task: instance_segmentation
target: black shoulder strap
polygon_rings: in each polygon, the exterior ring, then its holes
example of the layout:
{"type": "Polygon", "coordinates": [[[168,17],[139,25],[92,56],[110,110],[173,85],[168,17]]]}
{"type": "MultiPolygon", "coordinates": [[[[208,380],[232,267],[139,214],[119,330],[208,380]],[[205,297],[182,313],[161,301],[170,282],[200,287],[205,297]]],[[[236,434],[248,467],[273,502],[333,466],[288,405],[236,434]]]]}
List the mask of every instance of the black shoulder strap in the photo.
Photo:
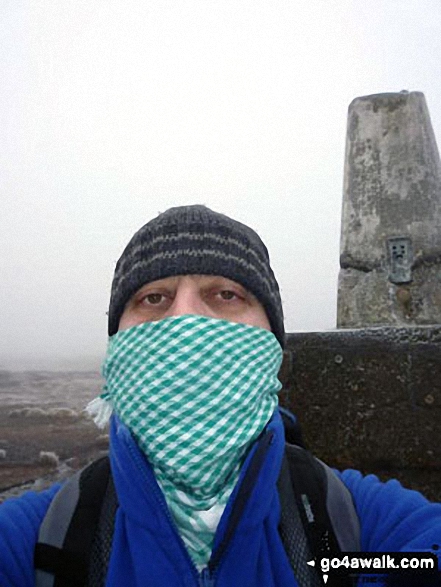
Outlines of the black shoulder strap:
{"type": "Polygon", "coordinates": [[[112,549],[115,522],[116,512],[119,505],[113,480],[111,473],[104,498],[101,509],[98,527],[94,539],[89,564],[89,575],[87,587],[104,587],[112,549]]]}
{"type": "MultiPolygon", "coordinates": [[[[359,529],[358,518],[349,492],[331,470],[308,451],[298,446],[287,444],[278,483],[281,506],[280,534],[295,575],[301,586],[323,585],[322,580],[315,568],[306,564],[309,560],[337,556],[344,550],[359,550],[359,529]]],[[[341,586],[352,585],[349,578],[338,581],[341,586]]]]}
{"type": "Polygon", "coordinates": [[[56,495],[52,502],[41,526],[35,550],[34,565],[36,569],[36,587],[80,587],[87,584],[91,552],[100,519],[101,510],[111,476],[108,457],[102,457],[69,479],[56,495]]]}
{"type": "Polygon", "coordinates": [[[292,445],[286,444],[285,455],[288,463],[295,499],[304,528],[314,557],[329,556],[340,553],[341,551],[337,540],[326,508],[327,494],[327,481],[325,472],[321,463],[316,460],[309,451],[292,445]]]}
{"type": "Polygon", "coordinates": [[[287,409],[281,406],[280,405],[278,409],[281,416],[283,424],[286,442],[292,445],[299,446],[303,448],[307,448],[305,444],[302,432],[301,427],[295,415],[287,409]]]}
{"type": "MultiPolygon", "coordinates": [[[[43,521],[35,551],[36,587],[98,587],[104,585],[110,554],[117,499],[112,479],[108,457],[104,457],[73,476],[56,495],[43,521]]],[[[358,520],[350,494],[331,469],[316,459],[305,449],[295,445],[287,444],[278,483],[281,511],[279,531],[290,562],[300,586],[317,587],[322,584],[321,577],[315,568],[307,565],[307,561],[324,556],[331,557],[343,551],[359,550],[359,529],[358,520]]],[[[298,426],[294,420],[290,436],[298,438],[298,426]]]]}
{"type": "Polygon", "coordinates": [[[283,460],[278,481],[278,488],[281,510],[279,526],[279,533],[287,555],[295,576],[300,587],[319,587],[322,582],[316,569],[308,565],[307,562],[313,559],[314,555],[309,541],[305,531],[304,525],[297,502],[291,477],[290,464],[285,453],[283,460]]]}

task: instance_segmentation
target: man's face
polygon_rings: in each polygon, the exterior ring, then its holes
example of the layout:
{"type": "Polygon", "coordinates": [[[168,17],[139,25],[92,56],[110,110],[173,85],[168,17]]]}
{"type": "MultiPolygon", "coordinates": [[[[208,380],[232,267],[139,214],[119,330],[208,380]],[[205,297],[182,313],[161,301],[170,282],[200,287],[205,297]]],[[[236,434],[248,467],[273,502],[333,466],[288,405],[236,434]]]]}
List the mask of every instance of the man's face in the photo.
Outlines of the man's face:
{"type": "Polygon", "coordinates": [[[227,320],[231,322],[242,323],[271,330],[270,324],[263,307],[257,299],[241,285],[224,277],[204,275],[187,275],[170,277],[149,283],[140,288],[128,302],[120,319],[118,331],[147,322],[156,321],[169,317],[191,314],[227,320]]]}

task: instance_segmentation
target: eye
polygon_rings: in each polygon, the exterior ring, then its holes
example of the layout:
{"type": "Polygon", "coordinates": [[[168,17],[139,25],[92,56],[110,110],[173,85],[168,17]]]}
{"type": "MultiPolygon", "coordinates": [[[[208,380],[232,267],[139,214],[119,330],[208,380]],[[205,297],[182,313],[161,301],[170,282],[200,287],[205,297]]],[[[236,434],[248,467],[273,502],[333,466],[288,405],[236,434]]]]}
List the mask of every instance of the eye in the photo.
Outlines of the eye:
{"type": "Polygon", "coordinates": [[[221,290],[219,293],[220,297],[224,300],[229,301],[235,299],[240,297],[233,291],[229,290],[221,290]]]}
{"type": "Polygon", "coordinates": [[[156,305],[160,304],[165,296],[163,294],[159,293],[150,293],[145,295],[144,295],[140,301],[148,305],[156,305]]]}

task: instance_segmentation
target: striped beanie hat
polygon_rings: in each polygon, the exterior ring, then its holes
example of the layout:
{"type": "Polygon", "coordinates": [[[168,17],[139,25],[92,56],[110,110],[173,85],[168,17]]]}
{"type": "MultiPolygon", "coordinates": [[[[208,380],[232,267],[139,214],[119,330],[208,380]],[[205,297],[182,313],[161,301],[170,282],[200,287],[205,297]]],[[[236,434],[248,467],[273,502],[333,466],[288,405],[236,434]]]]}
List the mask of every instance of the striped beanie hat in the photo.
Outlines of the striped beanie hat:
{"type": "Polygon", "coordinates": [[[108,317],[108,332],[110,336],[117,332],[120,318],[128,301],[146,283],[172,276],[185,275],[217,275],[236,281],[257,297],[264,308],[274,333],[280,344],[284,346],[284,329],[282,305],[278,285],[270,265],[268,251],[256,232],[247,226],[224,215],[213,211],[203,205],[193,205],[171,208],[146,224],[132,237],[117,263],[113,280],[108,317]]]}

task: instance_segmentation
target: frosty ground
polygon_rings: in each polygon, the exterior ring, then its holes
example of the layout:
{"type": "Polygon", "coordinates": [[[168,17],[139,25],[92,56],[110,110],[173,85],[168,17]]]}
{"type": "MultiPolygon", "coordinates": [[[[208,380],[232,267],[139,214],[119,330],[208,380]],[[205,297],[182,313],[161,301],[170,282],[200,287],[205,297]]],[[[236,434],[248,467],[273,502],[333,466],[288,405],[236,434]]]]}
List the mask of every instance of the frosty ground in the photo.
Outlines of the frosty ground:
{"type": "Polygon", "coordinates": [[[0,502],[11,496],[18,495],[28,489],[41,489],[67,476],[107,451],[108,438],[83,412],[84,407],[92,399],[101,393],[103,382],[98,372],[64,371],[27,371],[23,372],[0,370],[0,502]]]}

